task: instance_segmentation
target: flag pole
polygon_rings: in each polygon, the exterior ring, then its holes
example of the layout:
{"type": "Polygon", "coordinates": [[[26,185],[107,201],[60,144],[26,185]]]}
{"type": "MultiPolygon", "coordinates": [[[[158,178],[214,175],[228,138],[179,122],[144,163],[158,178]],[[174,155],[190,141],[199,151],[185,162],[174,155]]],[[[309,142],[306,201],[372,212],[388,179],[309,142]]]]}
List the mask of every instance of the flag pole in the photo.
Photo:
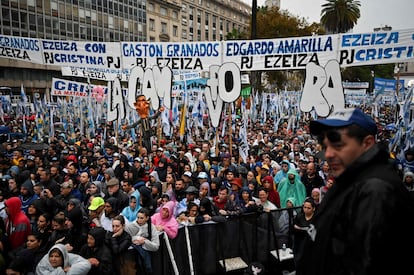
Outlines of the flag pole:
{"type": "Polygon", "coordinates": [[[230,146],[229,151],[231,157],[232,155],[232,114],[231,105],[233,103],[230,103],[229,105],[228,103],[229,111],[228,119],[229,127],[229,148],[230,146]]]}

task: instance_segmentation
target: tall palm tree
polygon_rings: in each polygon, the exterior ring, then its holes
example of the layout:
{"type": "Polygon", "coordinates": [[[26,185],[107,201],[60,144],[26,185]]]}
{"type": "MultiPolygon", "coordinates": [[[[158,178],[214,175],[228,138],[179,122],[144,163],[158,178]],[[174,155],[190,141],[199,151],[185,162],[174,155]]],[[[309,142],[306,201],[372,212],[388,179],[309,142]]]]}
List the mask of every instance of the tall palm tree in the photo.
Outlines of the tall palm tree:
{"type": "Polygon", "coordinates": [[[321,18],[321,24],[325,27],[328,32],[333,33],[344,33],[352,29],[357,22],[360,17],[360,10],[359,8],[361,4],[359,0],[327,0],[327,3],[322,5],[321,18]]]}

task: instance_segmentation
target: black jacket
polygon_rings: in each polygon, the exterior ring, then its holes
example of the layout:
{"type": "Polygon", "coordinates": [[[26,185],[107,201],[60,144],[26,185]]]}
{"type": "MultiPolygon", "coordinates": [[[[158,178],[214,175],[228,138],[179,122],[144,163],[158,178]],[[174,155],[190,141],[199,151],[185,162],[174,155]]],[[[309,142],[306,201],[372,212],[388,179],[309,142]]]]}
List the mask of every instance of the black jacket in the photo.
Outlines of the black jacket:
{"type": "Polygon", "coordinates": [[[414,235],[412,231],[414,227],[414,207],[406,190],[396,172],[388,163],[389,154],[376,145],[365,153],[339,176],[333,186],[326,195],[313,219],[313,229],[304,241],[303,250],[297,261],[297,274],[313,274],[317,275],[332,274],[412,274],[412,255],[403,251],[410,251],[414,245],[414,235]]]}
{"type": "Polygon", "coordinates": [[[90,230],[88,234],[95,238],[95,247],[89,247],[87,243],[83,245],[79,253],[83,257],[86,259],[92,258],[96,258],[99,262],[99,266],[92,266],[91,270],[89,271],[88,275],[110,275],[114,274],[113,270],[113,266],[112,255],[110,248],[106,245],[105,240],[106,231],[100,227],[95,227],[90,230]]]}
{"type": "Polygon", "coordinates": [[[120,274],[120,267],[125,264],[124,259],[124,257],[130,246],[132,244],[131,237],[127,232],[123,231],[123,232],[120,236],[116,237],[112,237],[113,233],[112,232],[108,232],[106,233],[105,242],[109,248],[110,248],[113,259],[114,269],[114,273],[116,274],[120,274]]]}

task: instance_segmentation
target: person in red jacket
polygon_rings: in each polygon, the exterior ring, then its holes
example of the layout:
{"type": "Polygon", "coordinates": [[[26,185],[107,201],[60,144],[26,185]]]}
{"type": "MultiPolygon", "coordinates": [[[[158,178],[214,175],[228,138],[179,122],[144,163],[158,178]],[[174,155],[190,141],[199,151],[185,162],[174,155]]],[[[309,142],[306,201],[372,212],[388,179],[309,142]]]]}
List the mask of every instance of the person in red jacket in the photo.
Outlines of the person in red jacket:
{"type": "Polygon", "coordinates": [[[5,209],[8,216],[6,223],[6,232],[10,247],[11,251],[19,247],[25,243],[28,235],[31,233],[31,227],[29,219],[24,213],[21,209],[22,204],[20,199],[17,197],[12,197],[7,199],[5,203],[6,209],[5,209]]]}
{"type": "Polygon", "coordinates": [[[279,194],[275,189],[275,185],[272,176],[268,175],[269,176],[266,176],[261,179],[262,185],[262,186],[268,190],[268,200],[278,207],[279,209],[281,206],[280,200],[280,196],[279,194]]]}

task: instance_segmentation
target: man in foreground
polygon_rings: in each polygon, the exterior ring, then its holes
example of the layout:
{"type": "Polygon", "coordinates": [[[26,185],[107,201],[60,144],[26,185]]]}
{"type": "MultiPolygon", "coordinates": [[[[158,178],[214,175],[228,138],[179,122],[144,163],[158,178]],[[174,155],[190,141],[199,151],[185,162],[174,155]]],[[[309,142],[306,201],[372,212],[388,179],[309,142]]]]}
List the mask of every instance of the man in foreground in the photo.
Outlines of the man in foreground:
{"type": "Polygon", "coordinates": [[[365,274],[412,274],[412,266],[411,255],[404,252],[414,247],[414,235],[412,231],[414,227],[414,207],[411,202],[409,196],[396,172],[390,165],[388,159],[389,153],[376,142],[377,127],[373,119],[358,109],[337,110],[327,118],[311,122],[310,129],[312,134],[318,136],[324,150],[325,156],[335,180],[333,187],[328,191],[315,216],[303,245],[303,253],[297,260],[297,274],[365,274]]]}

